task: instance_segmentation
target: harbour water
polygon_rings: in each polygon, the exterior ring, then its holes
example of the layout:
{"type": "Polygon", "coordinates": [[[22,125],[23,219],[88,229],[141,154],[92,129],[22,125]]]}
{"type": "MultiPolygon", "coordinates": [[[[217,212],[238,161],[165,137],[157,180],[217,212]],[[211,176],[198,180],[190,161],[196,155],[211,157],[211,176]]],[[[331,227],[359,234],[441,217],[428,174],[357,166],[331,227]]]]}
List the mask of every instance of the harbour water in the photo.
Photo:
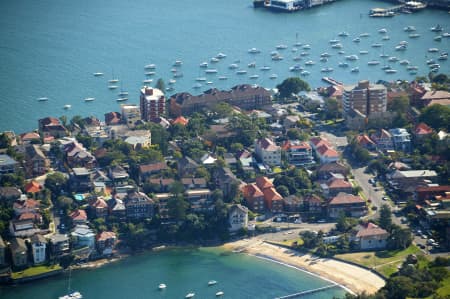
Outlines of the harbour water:
{"type": "MultiPolygon", "coordinates": [[[[427,60],[438,57],[440,51],[450,49],[450,38],[444,38],[439,42],[433,39],[438,34],[430,31],[430,27],[441,24],[446,32],[450,32],[448,12],[430,9],[414,14],[396,16],[392,18],[369,18],[368,13],[372,7],[388,7],[391,3],[376,1],[342,0],[333,4],[291,14],[280,14],[261,9],[254,9],[250,0],[151,0],[120,1],[116,0],[102,0],[62,2],[55,0],[16,0],[0,2],[0,9],[3,13],[0,22],[0,87],[0,130],[13,130],[17,133],[35,129],[39,118],[50,115],[55,116],[94,115],[102,119],[105,112],[119,110],[118,94],[121,89],[129,92],[128,103],[138,103],[139,91],[144,79],[153,79],[153,86],[158,78],[163,78],[167,84],[174,74],[170,71],[175,60],[180,60],[184,63],[176,69],[184,75],[177,78],[172,92],[187,91],[195,94],[212,87],[225,89],[241,83],[251,83],[271,88],[292,74],[288,69],[296,63],[292,58],[303,52],[310,53],[297,62],[311,74],[305,78],[313,87],[322,86],[321,76],[331,76],[345,83],[353,83],[360,79],[378,80],[411,79],[416,76],[397,62],[388,64],[398,72],[387,75],[382,67],[389,63],[379,55],[384,53],[405,60],[418,67],[418,75],[428,75],[427,60]],[[211,65],[218,73],[206,74],[199,64],[212,58],[220,52],[228,56],[211,65]],[[277,45],[286,44],[288,49],[278,50],[283,60],[273,61],[269,55],[277,45]],[[348,61],[349,67],[338,67],[345,55],[357,54],[360,60],[348,61]],[[145,77],[144,65],[156,63],[156,75],[145,77]],[[246,75],[238,75],[227,67],[234,62],[247,71],[246,75]],[[403,28],[409,25],[415,26],[420,37],[410,38],[403,28]],[[402,40],[409,41],[407,51],[395,51],[395,46],[402,40]],[[193,90],[196,77],[207,77],[201,89],[193,90]],[[114,77],[120,78],[117,89],[108,89],[108,81],[114,77]],[[337,38],[342,42],[342,49],[332,49],[329,40],[337,38]],[[299,46],[297,52],[292,52],[295,42],[311,45],[311,50],[306,50],[299,46]],[[369,37],[361,37],[360,44],[351,41],[362,33],[370,33],[369,37]],[[318,61],[323,52],[331,54],[327,62],[318,61]],[[262,53],[250,55],[247,50],[254,47],[260,49],[262,53]],[[320,70],[327,67],[335,69],[332,73],[324,74],[320,70]],[[380,65],[368,66],[370,60],[380,60],[380,65]],[[349,32],[349,37],[338,37],[338,32],[349,32]],[[387,34],[377,33],[380,28],[387,28],[387,34]],[[439,48],[437,53],[429,53],[428,48],[439,48]],[[264,65],[271,66],[269,71],[259,70],[264,65]],[[316,63],[311,66],[304,66],[309,59],[316,63]],[[250,62],[256,62],[256,68],[247,68],[250,62]],[[359,74],[349,71],[359,65],[359,74]],[[103,72],[104,76],[94,77],[94,72],[103,72]],[[381,48],[370,47],[375,43],[382,43],[381,48]],[[389,35],[390,40],[382,40],[382,35],[389,35]],[[271,74],[278,74],[278,79],[270,79],[271,74]],[[218,80],[226,74],[229,80],[218,80]],[[37,101],[42,97],[47,97],[48,101],[37,101]],[[66,105],[71,105],[70,109],[62,109],[66,105]],[[366,50],[369,54],[358,54],[366,50]],[[85,102],[85,98],[96,98],[85,102]]],[[[442,61],[440,71],[448,74],[450,70],[449,61],[442,61]]]]}
{"type": "MultiPolygon", "coordinates": [[[[214,248],[207,249],[181,249],[141,254],[98,269],[77,271],[73,271],[71,282],[73,289],[81,292],[86,299],[95,298],[121,299],[126,298],[135,299],[184,298],[186,294],[192,292],[196,294],[195,298],[215,298],[216,291],[224,291],[224,298],[245,299],[272,299],[277,297],[330,285],[330,282],[322,280],[301,271],[243,254],[226,253],[220,249],[214,248]],[[165,283],[168,287],[164,291],[157,290],[160,283],[165,283]],[[208,286],[209,280],[217,280],[217,285],[208,286]]],[[[42,299],[57,298],[66,292],[68,282],[67,275],[39,281],[18,287],[0,287],[0,299],[42,299]]],[[[343,297],[345,293],[343,289],[333,288],[301,298],[329,299],[335,296],[343,297]]]]}

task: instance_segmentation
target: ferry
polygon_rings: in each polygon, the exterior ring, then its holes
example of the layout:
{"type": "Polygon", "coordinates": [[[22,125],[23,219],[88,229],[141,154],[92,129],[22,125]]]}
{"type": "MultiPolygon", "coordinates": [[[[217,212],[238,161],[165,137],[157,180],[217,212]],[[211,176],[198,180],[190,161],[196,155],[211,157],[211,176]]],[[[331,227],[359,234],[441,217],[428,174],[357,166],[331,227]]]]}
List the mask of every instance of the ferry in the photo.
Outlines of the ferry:
{"type": "Polygon", "coordinates": [[[253,54],[257,54],[261,52],[259,49],[255,48],[252,48],[248,50],[248,53],[253,54]]]}
{"type": "Polygon", "coordinates": [[[156,67],[156,65],[154,64],[149,64],[144,67],[146,69],[155,69],[156,67]]]}
{"type": "Polygon", "coordinates": [[[302,6],[303,1],[299,0],[282,0],[284,1],[276,0],[265,0],[264,4],[264,8],[265,7],[271,10],[286,12],[294,12],[299,10],[303,7],[302,6]]]}

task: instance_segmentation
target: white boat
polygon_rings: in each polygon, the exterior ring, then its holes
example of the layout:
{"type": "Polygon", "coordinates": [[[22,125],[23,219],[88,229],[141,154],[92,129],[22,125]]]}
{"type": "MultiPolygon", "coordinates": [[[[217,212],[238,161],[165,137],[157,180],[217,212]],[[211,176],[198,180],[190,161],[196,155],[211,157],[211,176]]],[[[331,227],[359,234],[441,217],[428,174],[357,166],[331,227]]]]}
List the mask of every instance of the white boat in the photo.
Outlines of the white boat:
{"type": "Polygon", "coordinates": [[[380,69],[385,70],[391,69],[391,66],[387,65],[384,66],[380,69]]]}
{"type": "Polygon", "coordinates": [[[181,60],[176,60],[173,64],[173,66],[181,66],[183,64],[181,60]]]}
{"type": "Polygon", "coordinates": [[[409,38],[416,38],[420,37],[420,34],[416,33],[411,33],[410,35],[409,33],[409,38]]]}
{"type": "Polygon", "coordinates": [[[368,37],[371,35],[368,33],[362,33],[361,32],[360,37],[368,37]]]}
{"type": "Polygon", "coordinates": [[[337,39],[333,39],[328,42],[331,44],[335,44],[340,42],[341,41],[337,39]]]}
{"type": "Polygon", "coordinates": [[[301,51],[300,56],[307,56],[311,53],[306,52],[302,52],[301,51]]]}
{"type": "Polygon", "coordinates": [[[269,78],[273,80],[273,79],[277,79],[278,77],[278,75],[276,74],[271,74],[269,78]]]}
{"type": "Polygon", "coordinates": [[[331,47],[335,49],[340,49],[344,46],[340,43],[336,43],[338,44],[333,44],[331,47]]]}
{"type": "Polygon", "coordinates": [[[271,67],[269,66],[264,66],[259,69],[262,71],[267,71],[271,70],[271,67]]]}
{"type": "Polygon", "coordinates": [[[154,64],[149,64],[143,67],[146,69],[155,69],[156,67],[156,65],[154,64]]]}
{"type": "Polygon", "coordinates": [[[217,284],[217,281],[213,280],[211,280],[208,282],[208,286],[211,286],[217,284]]]}
{"type": "Polygon", "coordinates": [[[331,72],[333,72],[334,69],[330,67],[326,67],[328,68],[322,68],[321,71],[322,72],[326,73],[331,72]]]}
{"type": "Polygon", "coordinates": [[[208,67],[208,63],[207,62],[203,62],[199,65],[201,69],[202,68],[207,68],[208,67]]]}
{"type": "Polygon", "coordinates": [[[83,297],[81,293],[76,291],[77,292],[73,292],[67,295],[61,296],[60,295],[59,299],[82,299],[83,297]]]}
{"type": "Polygon", "coordinates": [[[128,98],[126,97],[119,97],[121,98],[117,98],[116,101],[119,102],[123,102],[128,100],[128,98]]]}
{"type": "Polygon", "coordinates": [[[387,54],[383,53],[379,55],[381,59],[382,58],[387,58],[390,56],[387,54]]]}
{"type": "Polygon", "coordinates": [[[442,36],[440,35],[438,35],[433,38],[435,41],[441,41],[442,40],[442,36]]]}
{"type": "Polygon", "coordinates": [[[382,37],[382,40],[390,40],[390,37],[387,35],[386,35],[382,37]]]}
{"type": "Polygon", "coordinates": [[[85,98],[84,101],[87,102],[91,102],[95,100],[95,98],[91,97],[87,98],[85,98]]]}
{"type": "Polygon", "coordinates": [[[220,61],[221,60],[215,57],[212,57],[210,60],[211,63],[216,63],[220,61]]]}
{"type": "Polygon", "coordinates": [[[293,59],[293,61],[300,61],[302,59],[301,56],[294,56],[293,59]]]}
{"type": "Polygon", "coordinates": [[[437,25],[430,28],[431,31],[435,32],[439,32],[443,31],[443,29],[441,25],[439,24],[437,24],[437,25]]]}
{"type": "Polygon", "coordinates": [[[271,56],[275,56],[280,55],[278,51],[272,51],[270,54],[271,56]]]}
{"type": "Polygon", "coordinates": [[[220,291],[216,293],[216,297],[219,297],[224,295],[224,292],[222,291],[220,291]]]}
{"type": "Polygon", "coordinates": [[[255,48],[252,48],[248,50],[248,53],[253,54],[257,54],[261,52],[259,49],[255,48]]]}
{"type": "Polygon", "coordinates": [[[194,80],[198,82],[203,82],[207,80],[205,77],[198,77],[194,80]]]}
{"type": "Polygon", "coordinates": [[[37,100],[41,102],[46,101],[48,101],[48,97],[41,97],[37,99],[37,100]]]}
{"type": "Polygon", "coordinates": [[[296,53],[298,50],[298,48],[294,47],[291,49],[291,52],[296,53]]]}
{"type": "Polygon", "coordinates": [[[71,105],[69,104],[67,104],[63,106],[64,110],[65,108],[66,110],[71,108],[71,105]]]}
{"type": "Polygon", "coordinates": [[[221,59],[225,58],[227,55],[223,53],[218,53],[216,56],[216,58],[221,59]]]}
{"type": "Polygon", "coordinates": [[[427,65],[434,64],[435,62],[435,60],[434,59],[430,59],[426,61],[427,65]]]}
{"type": "Polygon", "coordinates": [[[170,71],[170,72],[175,73],[179,70],[176,68],[172,68],[170,71]]]}
{"type": "Polygon", "coordinates": [[[298,65],[295,65],[289,68],[289,71],[294,72],[299,72],[303,70],[303,66],[302,68],[301,66],[297,64],[298,65]]]}
{"type": "Polygon", "coordinates": [[[442,34],[442,37],[447,38],[449,38],[450,37],[450,33],[446,32],[442,34]]]}
{"type": "Polygon", "coordinates": [[[371,65],[376,65],[380,64],[380,62],[376,60],[371,60],[373,61],[370,61],[366,64],[373,66],[371,65]]]}
{"type": "Polygon", "coordinates": [[[344,62],[340,62],[338,66],[344,68],[348,67],[350,65],[348,63],[344,62]]]}
{"type": "Polygon", "coordinates": [[[171,78],[168,82],[169,85],[172,85],[176,83],[176,80],[172,79],[171,78]]]}
{"type": "Polygon", "coordinates": [[[366,50],[362,50],[358,52],[360,53],[358,54],[365,55],[369,53],[370,52],[366,50]]]}
{"type": "Polygon", "coordinates": [[[438,58],[438,60],[443,61],[448,59],[448,55],[441,54],[438,58]]]}
{"type": "Polygon", "coordinates": [[[195,295],[195,293],[191,292],[192,293],[188,293],[185,297],[186,298],[193,298],[195,295]]]}
{"type": "Polygon", "coordinates": [[[404,51],[408,48],[407,47],[406,45],[399,45],[395,47],[395,50],[398,51],[404,51]]]}
{"type": "Polygon", "coordinates": [[[114,73],[113,71],[112,73],[112,79],[108,80],[108,82],[113,84],[114,83],[120,82],[119,81],[119,79],[115,78],[114,73]]]}
{"type": "Polygon", "coordinates": [[[153,82],[153,79],[146,79],[142,81],[144,84],[148,84],[153,82]]]}
{"type": "Polygon", "coordinates": [[[341,54],[341,55],[345,54],[345,51],[341,50],[337,52],[339,53],[337,54],[341,54]]]}
{"type": "Polygon", "coordinates": [[[156,74],[156,72],[152,71],[148,72],[145,72],[145,75],[148,76],[152,76],[156,74]]]}
{"type": "Polygon", "coordinates": [[[319,60],[322,62],[327,62],[328,60],[329,59],[325,57],[321,57],[319,60]]]}
{"type": "Polygon", "coordinates": [[[206,84],[208,85],[212,85],[214,83],[211,81],[207,81],[206,84]]]}
{"type": "Polygon", "coordinates": [[[302,48],[305,50],[307,50],[311,49],[311,46],[309,44],[305,44],[305,46],[304,44],[302,48]]]}
{"type": "Polygon", "coordinates": [[[282,45],[277,45],[276,48],[278,50],[286,49],[289,47],[287,45],[281,44],[282,45]]]}
{"type": "Polygon", "coordinates": [[[439,52],[439,49],[435,48],[430,48],[429,47],[428,52],[433,53],[439,52]]]}
{"type": "Polygon", "coordinates": [[[332,55],[326,52],[324,53],[323,53],[319,56],[322,57],[329,57],[332,55]]]}
{"type": "Polygon", "coordinates": [[[354,61],[359,59],[359,58],[358,56],[353,54],[354,55],[350,55],[345,57],[347,59],[345,60],[354,61]]]}
{"type": "Polygon", "coordinates": [[[408,65],[411,63],[407,60],[402,60],[398,63],[401,65],[408,65]]]}
{"type": "Polygon", "coordinates": [[[387,33],[387,29],[385,28],[381,28],[383,29],[379,29],[378,31],[380,34],[384,34],[387,33]]]}
{"type": "Polygon", "coordinates": [[[301,74],[302,76],[306,76],[310,75],[310,72],[306,70],[302,71],[301,74]]]}
{"type": "Polygon", "coordinates": [[[279,55],[275,55],[277,56],[272,56],[272,60],[277,61],[283,60],[284,59],[283,56],[279,55]]]}
{"type": "Polygon", "coordinates": [[[206,68],[205,73],[209,74],[213,74],[218,73],[218,70],[216,69],[207,69],[206,68]]]}
{"type": "Polygon", "coordinates": [[[351,71],[353,73],[358,73],[359,71],[359,67],[354,67],[356,68],[352,68],[351,71]]]}
{"type": "Polygon", "coordinates": [[[307,62],[306,60],[305,65],[310,66],[314,65],[316,63],[314,61],[310,60],[308,61],[307,62]]]}
{"type": "Polygon", "coordinates": [[[428,66],[432,69],[436,68],[439,69],[440,67],[440,65],[436,63],[435,64],[431,64],[428,66]]]}
{"type": "Polygon", "coordinates": [[[255,74],[252,75],[248,77],[251,79],[258,79],[259,77],[259,75],[255,74]]]}
{"type": "Polygon", "coordinates": [[[375,43],[371,45],[371,47],[376,48],[378,48],[384,46],[380,43],[375,43]]]}
{"type": "Polygon", "coordinates": [[[345,37],[349,36],[349,33],[348,33],[344,31],[345,32],[340,32],[338,35],[338,36],[345,37]]]}
{"type": "Polygon", "coordinates": [[[235,72],[237,73],[235,74],[242,75],[247,73],[247,71],[245,70],[239,70],[235,72]]]}
{"type": "Polygon", "coordinates": [[[418,67],[416,66],[409,66],[408,65],[407,70],[418,70],[418,67]]]}
{"type": "Polygon", "coordinates": [[[229,78],[226,76],[219,76],[218,79],[221,80],[226,80],[229,78]]]}
{"type": "Polygon", "coordinates": [[[103,76],[105,74],[101,72],[97,72],[92,74],[97,77],[99,76],[103,76]]]}
{"type": "Polygon", "coordinates": [[[254,62],[252,62],[247,65],[249,69],[250,68],[255,68],[256,67],[256,63],[254,62]]]}
{"type": "Polygon", "coordinates": [[[385,73],[390,74],[396,73],[398,71],[394,69],[387,69],[386,68],[385,73]]]}
{"type": "Polygon", "coordinates": [[[353,42],[358,43],[361,41],[360,38],[357,38],[353,39],[353,42]]]}
{"type": "Polygon", "coordinates": [[[389,57],[388,61],[391,62],[397,62],[399,59],[397,57],[393,56],[394,57],[389,57]]]}
{"type": "Polygon", "coordinates": [[[402,29],[406,32],[411,32],[416,31],[416,28],[413,26],[407,26],[402,29]]]}
{"type": "Polygon", "coordinates": [[[121,91],[118,95],[119,97],[126,96],[129,94],[128,91],[121,91]]]}
{"type": "Polygon", "coordinates": [[[408,44],[408,42],[406,41],[401,41],[400,40],[399,45],[403,45],[407,46],[408,44]]]}
{"type": "Polygon", "coordinates": [[[239,68],[238,64],[232,63],[234,64],[231,64],[227,67],[230,69],[235,69],[239,68]]]}
{"type": "Polygon", "coordinates": [[[166,289],[167,285],[166,287],[166,284],[162,283],[160,284],[159,284],[158,288],[159,290],[163,290],[166,289]]]}

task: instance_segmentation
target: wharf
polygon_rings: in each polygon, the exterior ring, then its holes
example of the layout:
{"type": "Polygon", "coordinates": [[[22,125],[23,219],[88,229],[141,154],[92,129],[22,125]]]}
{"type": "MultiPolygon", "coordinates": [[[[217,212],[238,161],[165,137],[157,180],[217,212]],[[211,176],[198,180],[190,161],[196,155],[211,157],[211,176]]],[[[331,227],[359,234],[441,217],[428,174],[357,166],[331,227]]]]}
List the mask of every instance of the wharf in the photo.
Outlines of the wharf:
{"type": "Polygon", "coordinates": [[[340,286],[336,284],[332,284],[330,285],[310,290],[308,290],[288,295],[275,298],[276,299],[284,299],[297,298],[301,297],[305,295],[308,295],[326,290],[337,287],[339,287],[340,286]]]}
{"type": "Polygon", "coordinates": [[[322,79],[323,81],[335,86],[342,86],[343,84],[343,83],[336,80],[330,77],[322,77],[322,79]]]}

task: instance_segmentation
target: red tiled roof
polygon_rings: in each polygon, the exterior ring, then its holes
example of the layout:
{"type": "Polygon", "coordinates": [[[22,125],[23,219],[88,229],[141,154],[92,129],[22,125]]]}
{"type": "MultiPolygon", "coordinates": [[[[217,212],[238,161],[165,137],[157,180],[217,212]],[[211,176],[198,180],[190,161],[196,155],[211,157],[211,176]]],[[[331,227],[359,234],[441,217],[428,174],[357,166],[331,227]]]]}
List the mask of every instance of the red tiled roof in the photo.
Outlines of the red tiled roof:
{"type": "Polygon", "coordinates": [[[388,232],[385,230],[372,223],[369,222],[366,227],[358,231],[357,235],[355,236],[360,238],[363,237],[382,236],[388,236],[388,232]]]}
{"type": "Polygon", "coordinates": [[[28,212],[24,213],[19,216],[19,220],[26,220],[30,219],[34,221],[37,221],[41,219],[41,215],[39,213],[35,213],[28,212]]]}
{"type": "Polygon", "coordinates": [[[78,209],[74,211],[69,215],[74,221],[83,221],[87,220],[87,215],[85,211],[83,210],[78,209]]]}
{"type": "Polygon", "coordinates": [[[27,141],[34,140],[38,139],[38,140],[40,139],[40,135],[38,133],[34,132],[30,132],[22,134],[21,133],[20,137],[22,141],[27,141]]]}
{"type": "Polygon", "coordinates": [[[59,119],[52,117],[46,117],[44,118],[39,120],[39,124],[40,123],[44,126],[46,126],[59,125],[60,123],[59,119]]]}
{"type": "Polygon", "coordinates": [[[330,189],[335,188],[350,188],[352,187],[351,183],[343,179],[332,179],[328,184],[328,185],[330,189]]]}
{"type": "Polygon", "coordinates": [[[42,185],[35,181],[30,181],[29,183],[25,185],[25,192],[30,193],[36,193],[41,191],[42,189],[42,185]]]}
{"type": "Polygon", "coordinates": [[[264,196],[263,192],[255,185],[257,184],[248,184],[243,187],[242,191],[246,199],[252,199],[256,197],[260,197],[264,196]]]}
{"type": "Polygon", "coordinates": [[[174,120],[173,121],[172,123],[173,125],[178,124],[185,126],[188,124],[189,120],[183,117],[184,116],[180,116],[178,117],[174,120]]]}
{"type": "Polygon", "coordinates": [[[339,155],[337,151],[328,146],[324,144],[315,149],[321,155],[319,156],[332,157],[339,157],[339,155]]]}
{"type": "Polygon", "coordinates": [[[109,112],[104,115],[105,117],[105,122],[107,125],[116,124],[120,123],[121,121],[121,117],[120,113],[116,112],[109,112]]]}
{"type": "Polygon", "coordinates": [[[414,132],[415,132],[416,135],[427,135],[432,133],[433,131],[427,124],[423,123],[419,123],[415,128],[414,132]]]}
{"type": "Polygon", "coordinates": [[[258,142],[257,142],[260,147],[267,151],[275,151],[279,149],[279,148],[273,141],[268,138],[265,138],[258,140],[258,142]]]}
{"type": "Polygon", "coordinates": [[[311,149],[311,146],[306,142],[301,142],[297,144],[290,144],[292,143],[288,140],[286,140],[282,146],[282,149],[286,151],[290,149],[311,149]]]}
{"type": "Polygon", "coordinates": [[[101,198],[97,198],[95,202],[92,203],[92,207],[99,208],[107,208],[108,206],[105,200],[101,198]]]}
{"type": "Polygon", "coordinates": [[[304,201],[306,202],[319,204],[322,203],[322,199],[318,196],[314,194],[311,195],[306,197],[305,197],[304,201]]]}
{"type": "Polygon", "coordinates": [[[156,162],[158,163],[154,163],[142,165],[139,166],[140,173],[144,173],[158,171],[165,169],[167,169],[167,164],[164,162],[156,162]]]}
{"type": "Polygon", "coordinates": [[[114,232],[108,231],[103,231],[96,236],[96,240],[99,241],[105,241],[109,239],[116,239],[116,234],[114,232]]]}
{"type": "Polygon", "coordinates": [[[263,190],[264,197],[266,201],[276,201],[281,200],[284,198],[274,189],[276,188],[270,187],[272,188],[267,188],[263,190]]]}
{"type": "Polygon", "coordinates": [[[363,135],[359,135],[356,137],[358,144],[363,145],[361,146],[374,145],[376,144],[365,134],[363,135]]]}
{"type": "Polygon", "coordinates": [[[349,194],[341,193],[334,197],[329,203],[329,205],[336,205],[347,204],[364,203],[364,201],[360,196],[356,196],[349,194]]]}
{"type": "Polygon", "coordinates": [[[40,204],[40,202],[36,200],[32,199],[28,199],[24,201],[15,201],[13,205],[15,209],[24,209],[26,208],[31,209],[35,209],[39,208],[40,204]]]}
{"type": "Polygon", "coordinates": [[[259,177],[257,178],[256,179],[256,185],[262,190],[273,187],[273,183],[266,177],[259,177]]]}

